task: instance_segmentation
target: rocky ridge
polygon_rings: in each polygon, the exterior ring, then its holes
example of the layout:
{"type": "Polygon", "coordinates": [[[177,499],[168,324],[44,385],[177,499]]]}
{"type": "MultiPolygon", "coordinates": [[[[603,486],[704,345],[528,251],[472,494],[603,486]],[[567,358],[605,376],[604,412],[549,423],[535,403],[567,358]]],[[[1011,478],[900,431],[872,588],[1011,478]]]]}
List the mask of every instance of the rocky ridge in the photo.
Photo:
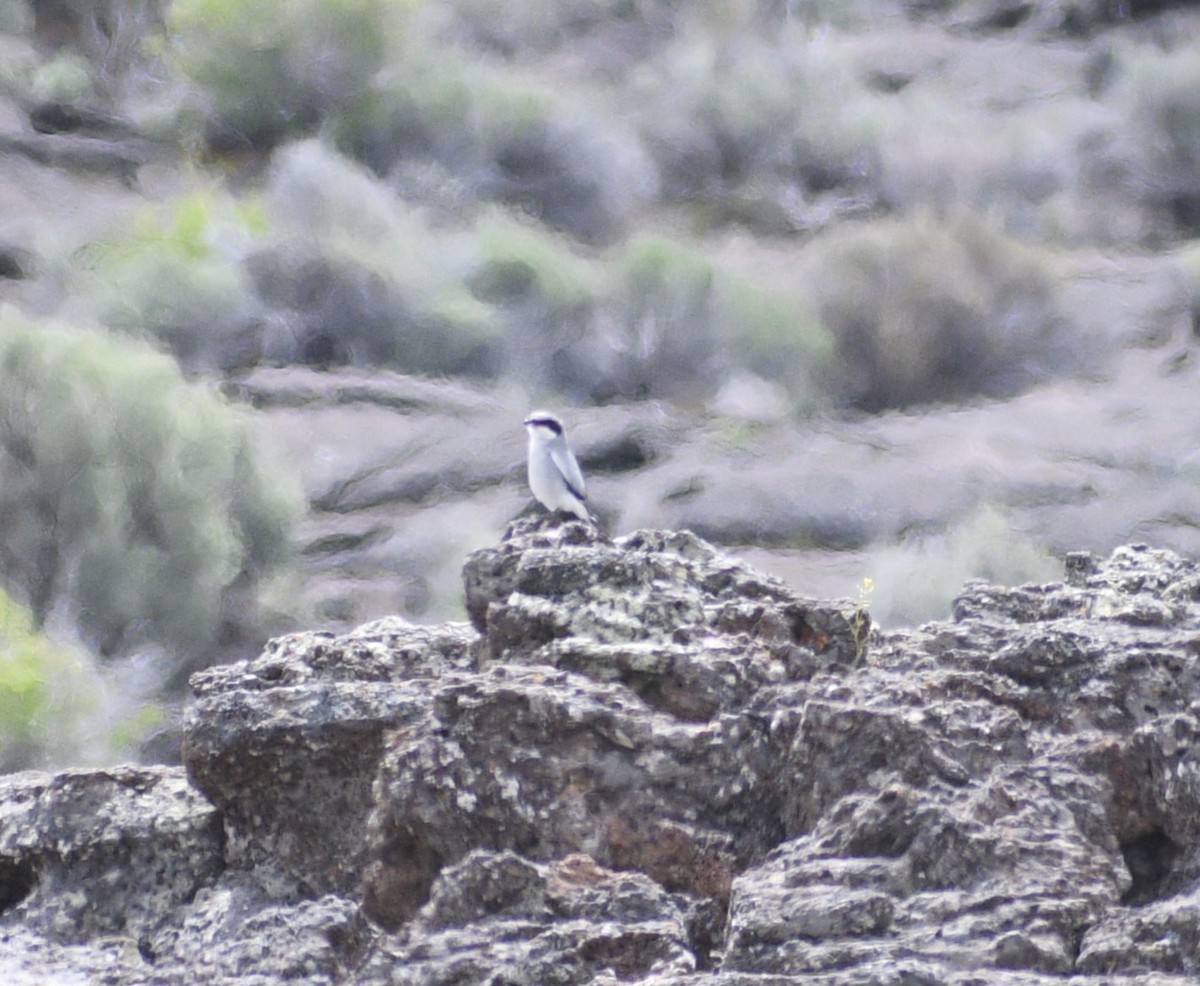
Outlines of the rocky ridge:
{"type": "Polygon", "coordinates": [[[953,621],[880,634],[858,604],[807,600],[686,533],[643,531],[609,541],[578,522],[517,520],[500,544],[472,554],[463,572],[470,623],[421,628],[392,618],[344,634],[304,633],[275,640],[258,659],[196,674],[185,740],[185,766],[19,774],[0,779],[0,968],[11,983],[653,983],[657,986],[909,983],[1191,983],[1200,963],[1200,567],[1166,551],[1128,545],[1105,560],[1073,554],[1062,583],[1005,588],[974,582],[958,598],[953,621]]]}

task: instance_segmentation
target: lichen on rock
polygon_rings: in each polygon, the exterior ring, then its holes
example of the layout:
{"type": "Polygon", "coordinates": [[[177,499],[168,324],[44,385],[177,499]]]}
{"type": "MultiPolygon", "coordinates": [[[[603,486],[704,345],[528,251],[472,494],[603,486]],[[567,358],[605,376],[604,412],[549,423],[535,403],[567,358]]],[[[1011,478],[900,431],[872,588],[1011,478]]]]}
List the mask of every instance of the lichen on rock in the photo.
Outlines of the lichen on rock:
{"type": "Polygon", "coordinates": [[[0,968],[17,981],[424,984],[638,982],[660,986],[869,983],[1140,984],[1184,985],[1200,971],[1196,902],[1200,880],[1199,566],[1170,553],[1129,545],[1106,560],[1072,555],[1065,582],[1007,588],[973,582],[958,599],[954,621],[879,633],[854,603],[808,601],[687,534],[645,531],[610,541],[579,522],[545,518],[516,521],[500,544],[470,557],[463,573],[472,624],[423,627],[388,619],[344,635],[297,634],[274,641],[258,659],[197,674],[184,744],[186,767],[18,775],[0,781],[0,968]]]}

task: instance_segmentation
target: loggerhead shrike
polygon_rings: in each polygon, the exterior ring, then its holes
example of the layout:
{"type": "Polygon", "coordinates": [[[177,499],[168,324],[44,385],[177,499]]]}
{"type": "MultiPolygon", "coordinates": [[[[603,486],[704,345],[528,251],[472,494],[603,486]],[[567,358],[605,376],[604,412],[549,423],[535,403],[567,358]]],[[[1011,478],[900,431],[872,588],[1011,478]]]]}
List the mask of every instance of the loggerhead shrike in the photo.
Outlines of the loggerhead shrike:
{"type": "Polygon", "coordinates": [[[562,424],[558,416],[543,410],[536,410],[531,412],[524,422],[529,435],[528,452],[528,477],[529,485],[536,499],[549,510],[569,512],[586,521],[591,520],[586,504],[585,483],[577,461],[567,442],[562,424]]]}

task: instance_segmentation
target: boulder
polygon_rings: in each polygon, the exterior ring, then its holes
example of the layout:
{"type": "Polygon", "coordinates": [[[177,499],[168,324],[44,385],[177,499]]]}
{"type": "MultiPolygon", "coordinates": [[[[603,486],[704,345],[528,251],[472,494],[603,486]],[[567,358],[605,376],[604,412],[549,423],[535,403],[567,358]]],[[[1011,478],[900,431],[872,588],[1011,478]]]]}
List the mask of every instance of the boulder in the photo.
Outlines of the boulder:
{"type": "Polygon", "coordinates": [[[372,864],[365,883],[368,912],[386,926],[398,926],[420,906],[439,870],[477,848],[515,851],[543,861],[585,852],[601,865],[644,872],[670,890],[724,901],[735,870],[777,842],[782,792],[774,775],[783,751],[756,711],[755,693],[805,680],[822,668],[850,665],[862,655],[870,619],[850,604],[821,604],[801,599],[776,580],[759,576],[687,533],[639,532],[611,542],[585,523],[526,519],[514,523],[502,545],[473,553],[463,570],[469,612],[480,631],[478,671],[444,677],[435,684],[426,716],[401,732],[381,765],[371,832],[372,864]]]}
{"type": "Polygon", "coordinates": [[[301,633],[275,640],[259,658],[195,675],[184,749],[186,769],[140,768],[17,775],[0,781],[0,969],[14,982],[401,984],[634,982],[659,986],[852,986],[890,982],[1000,986],[1192,983],[1200,969],[1200,937],[1194,933],[1200,890],[1200,691],[1197,680],[1200,567],[1169,552],[1128,545],[1106,559],[1071,555],[1063,582],[1009,588],[973,582],[957,600],[954,621],[882,633],[856,604],[807,600],[684,533],[645,531],[611,540],[578,521],[542,516],[515,521],[501,543],[470,556],[463,574],[472,623],[422,627],[393,618],[345,634],[301,633]]]}
{"type": "Polygon", "coordinates": [[[225,856],[232,867],[250,870],[265,864],[264,878],[277,883],[280,892],[314,895],[357,890],[364,861],[364,825],[372,804],[371,789],[389,730],[420,719],[429,703],[429,689],[436,677],[468,662],[467,649],[474,634],[460,624],[418,629],[402,620],[382,620],[340,637],[317,633],[297,634],[273,640],[258,660],[211,668],[192,677],[194,700],[185,728],[184,759],[190,780],[222,813],[226,838],[225,856]]]}
{"type": "Polygon", "coordinates": [[[356,974],[361,984],[424,983],[445,982],[450,971],[458,982],[502,982],[516,986],[539,986],[544,983],[585,984],[611,977],[634,982],[650,974],[685,974],[695,970],[696,957],[689,943],[689,906],[637,872],[615,872],[600,868],[588,855],[567,855],[550,864],[538,864],[509,851],[476,850],[440,872],[425,903],[401,934],[379,938],[356,974]]]}
{"type": "Polygon", "coordinates": [[[177,767],[123,767],[100,771],[68,771],[54,775],[26,772],[0,778],[0,909],[6,917],[64,942],[79,942],[108,934],[144,939],[172,918],[175,910],[224,869],[220,814],[187,780],[177,767]]]}

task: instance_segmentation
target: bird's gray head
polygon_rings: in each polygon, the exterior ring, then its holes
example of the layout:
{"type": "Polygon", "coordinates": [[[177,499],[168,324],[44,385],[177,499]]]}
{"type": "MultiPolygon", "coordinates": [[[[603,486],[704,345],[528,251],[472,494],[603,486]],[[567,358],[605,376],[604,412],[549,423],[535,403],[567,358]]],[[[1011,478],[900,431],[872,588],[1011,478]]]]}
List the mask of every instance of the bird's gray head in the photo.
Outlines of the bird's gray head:
{"type": "Polygon", "coordinates": [[[524,422],[531,435],[540,435],[548,439],[554,437],[562,435],[564,431],[562,423],[558,417],[552,413],[544,410],[535,410],[530,413],[524,422]]]}

